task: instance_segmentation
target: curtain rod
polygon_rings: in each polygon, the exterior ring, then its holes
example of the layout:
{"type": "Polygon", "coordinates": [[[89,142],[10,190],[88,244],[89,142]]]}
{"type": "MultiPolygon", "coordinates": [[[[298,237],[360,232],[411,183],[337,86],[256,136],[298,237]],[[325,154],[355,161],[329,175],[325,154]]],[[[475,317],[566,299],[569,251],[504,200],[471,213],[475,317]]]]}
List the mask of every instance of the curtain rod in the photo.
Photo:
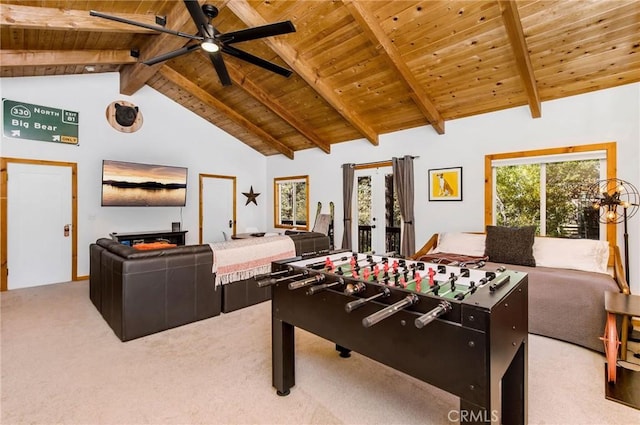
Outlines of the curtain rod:
{"type": "MultiPolygon", "coordinates": [[[[378,165],[390,163],[393,160],[385,160],[383,161],[378,161],[366,163],[360,163],[356,164],[352,162],[351,167],[355,168],[356,167],[370,167],[378,165]]],[[[421,158],[420,157],[420,156],[409,156],[413,159],[421,158]]]]}

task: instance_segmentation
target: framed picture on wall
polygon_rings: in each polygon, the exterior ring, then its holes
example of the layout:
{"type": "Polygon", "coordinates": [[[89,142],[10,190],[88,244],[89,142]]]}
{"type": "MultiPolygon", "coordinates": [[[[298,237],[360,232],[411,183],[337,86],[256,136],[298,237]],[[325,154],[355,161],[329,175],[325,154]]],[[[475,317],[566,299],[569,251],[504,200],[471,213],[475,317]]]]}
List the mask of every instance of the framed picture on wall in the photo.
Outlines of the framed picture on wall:
{"type": "Polygon", "coordinates": [[[451,168],[428,169],[428,197],[429,201],[462,201],[462,167],[455,167],[451,168]]]}

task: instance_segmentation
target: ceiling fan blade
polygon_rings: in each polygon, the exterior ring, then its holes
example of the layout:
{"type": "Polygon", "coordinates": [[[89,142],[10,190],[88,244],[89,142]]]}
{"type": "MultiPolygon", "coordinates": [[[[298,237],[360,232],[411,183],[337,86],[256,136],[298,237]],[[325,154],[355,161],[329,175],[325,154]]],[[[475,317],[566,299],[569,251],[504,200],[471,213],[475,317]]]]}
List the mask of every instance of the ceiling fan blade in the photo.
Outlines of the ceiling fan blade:
{"type": "Polygon", "coordinates": [[[142,63],[149,66],[154,65],[160,62],[168,60],[184,54],[188,53],[193,50],[199,48],[199,44],[194,44],[187,46],[158,56],[147,60],[142,63]]]}
{"type": "Polygon", "coordinates": [[[282,22],[244,29],[219,35],[220,40],[225,44],[229,44],[252,40],[267,37],[290,33],[296,31],[294,26],[290,20],[282,22]]]}
{"type": "Polygon", "coordinates": [[[189,12],[198,30],[198,33],[204,37],[211,37],[215,34],[208,34],[209,21],[197,0],[184,0],[185,5],[189,12]]]}
{"type": "Polygon", "coordinates": [[[222,85],[224,86],[228,86],[232,85],[232,82],[225,64],[224,63],[223,58],[220,52],[210,53],[209,55],[210,59],[214,66],[219,78],[222,85]]]}
{"type": "Polygon", "coordinates": [[[160,26],[156,26],[139,22],[133,21],[128,19],[106,14],[99,12],[91,10],[90,12],[90,16],[94,16],[114,21],[144,28],[160,32],[178,36],[195,40],[203,40],[203,37],[200,36],[196,36],[178,31],[171,30],[160,26]]]}
{"type": "Polygon", "coordinates": [[[288,69],[282,67],[276,64],[263,59],[241,50],[235,48],[231,46],[225,45],[222,49],[223,52],[235,57],[263,68],[285,77],[289,77],[292,73],[292,71],[288,69]]]}

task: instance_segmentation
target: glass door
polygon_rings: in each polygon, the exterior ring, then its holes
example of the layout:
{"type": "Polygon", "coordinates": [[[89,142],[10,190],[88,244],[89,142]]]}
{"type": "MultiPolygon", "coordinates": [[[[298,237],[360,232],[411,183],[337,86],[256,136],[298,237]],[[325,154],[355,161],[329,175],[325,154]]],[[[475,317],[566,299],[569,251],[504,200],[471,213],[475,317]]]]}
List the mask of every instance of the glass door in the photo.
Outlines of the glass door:
{"type": "Polygon", "coordinates": [[[354,198],[352,216],[357,225],[352,231],[352,239],[358,252],[383,254],[392,252],[399,253],[400,241],[400,213],[393,181],[392,167],[385,167],[356,169],[354,175],[354,198]]]}

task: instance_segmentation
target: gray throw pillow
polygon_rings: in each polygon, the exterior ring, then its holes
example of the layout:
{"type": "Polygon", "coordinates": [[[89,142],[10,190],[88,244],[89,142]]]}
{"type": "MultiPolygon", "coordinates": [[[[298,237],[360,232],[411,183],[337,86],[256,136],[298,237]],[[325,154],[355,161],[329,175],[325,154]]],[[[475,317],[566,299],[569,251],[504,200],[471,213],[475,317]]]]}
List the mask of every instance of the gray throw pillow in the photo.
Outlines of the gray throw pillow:
{"type": "Polygon", "coordinates": [[[536,227],[534,226],[515,227],[487,226],[486,230],[485,255],[492,262],[529,266],[535,267],[536,264],[533,255],[533,246],[536,227]]]}

